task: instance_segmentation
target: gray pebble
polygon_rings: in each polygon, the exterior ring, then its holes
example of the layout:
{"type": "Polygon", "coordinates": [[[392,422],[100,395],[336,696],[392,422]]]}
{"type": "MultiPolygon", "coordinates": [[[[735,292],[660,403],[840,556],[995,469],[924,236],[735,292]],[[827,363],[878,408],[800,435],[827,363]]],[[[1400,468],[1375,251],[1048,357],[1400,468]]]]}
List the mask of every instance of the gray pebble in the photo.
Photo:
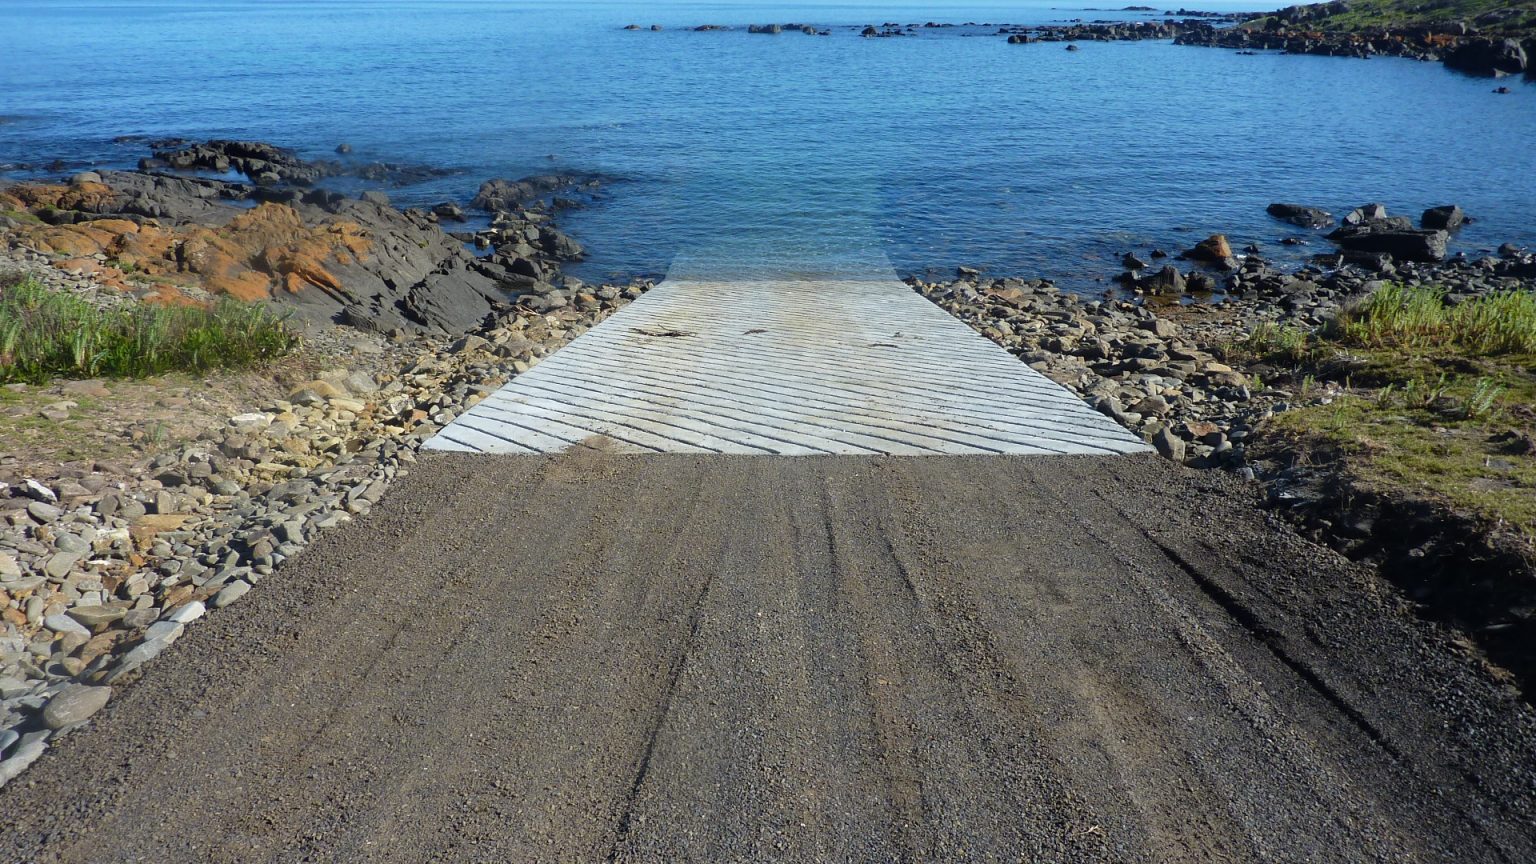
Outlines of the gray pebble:
{"type": "Polygon", "coordinates": [[[48,729],[58,730],[83,722],[106,705],[112,696],[112,688],[102,686],[68,685],[51,699],[43,711],[42,718],[44,724],[48,729]]]}

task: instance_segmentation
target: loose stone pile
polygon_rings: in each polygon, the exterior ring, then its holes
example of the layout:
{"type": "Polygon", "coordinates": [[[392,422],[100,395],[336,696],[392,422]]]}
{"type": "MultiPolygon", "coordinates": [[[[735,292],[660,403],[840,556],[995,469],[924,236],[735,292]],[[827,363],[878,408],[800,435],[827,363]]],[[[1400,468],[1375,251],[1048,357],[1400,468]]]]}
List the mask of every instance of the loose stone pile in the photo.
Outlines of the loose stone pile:
{"type": "Polygon", "coordinates": [[[1274,400],[1256,398],[1246,377],[1181,335],[1177,324],[1129,301],[1091,300],[1060,292],[1047,280],[1004,279],[985,282],[973,277],[949,283],[930,284],[912,281],[913,288],[1053,380],[1075,391],[1102,413],[1141,435],[1165,456],[1198,467],[1228,467],[1247,472],[1243,445],[1256,423],[1276,410],[1274,400]]]}
{"type": "MultiPolygon", "coordinates": [[[[1049,280],[985,279],[975,270],[962,268],[959,279],[946,283],[907,282],[917,291],[1148,441],[1164,456],[1197,468],[1225,468],[1255,478],[1246,450],[1258,424],[1278,412],[1333,399],[1337,385],[1325,384],[1308,393],[1268,386],[1222,361],[1223,348],[1245,337],[1263,322],[1311,330],[1324,324],[1341,306],[1365,297],[1389,281],[1439,286],[1452,300],[1500,290],[1536,290],[1536,256],[1508,246],[1499,255],[1434,264],[1394,263],[1388,255],[1366,267],[1333,255],[1293,272],[1280,271],[1253,254],[1229,262],[1230,272],[1220,281],[1202,272],[1211,288],[1221,287],[1223,303],[1183,305],[1175,300],[1090,299],[1059,291],[1049,280]]],[[[1185,274],[1168,265],[1180,286],[1185,274]]],[[[1148,282],[1132,280],[1138,291],[1148,282]]]]}
{"type": "Polygon", "coordinates": [[[408,473],[421,443],[476,402],[648,289],[648,282],[588,289],[534,296],[481,331],[446,344],[419,337],[420,353],[396,373],[374,375],[349,369],[333,369],[294,389],[287,399],[230,417],[224,426],[132,468],[99,465],[0,489],[0,786],[41,756],[52,737],[78,726],[107,703],[113,685],[128,680],[209,610],[233,604],[323,532],[369,512],[394,479],[408,473]]]}

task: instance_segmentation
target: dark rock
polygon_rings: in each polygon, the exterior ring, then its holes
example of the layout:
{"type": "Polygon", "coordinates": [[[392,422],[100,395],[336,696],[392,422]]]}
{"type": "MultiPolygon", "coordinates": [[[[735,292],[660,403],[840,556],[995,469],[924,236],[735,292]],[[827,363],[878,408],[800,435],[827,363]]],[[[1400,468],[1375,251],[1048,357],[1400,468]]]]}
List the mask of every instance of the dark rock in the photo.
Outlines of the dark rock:
{"type": "Polygon", "coordinates": [[[1465,214],[1459,206],[1453,204],[1435,207],[1425,210],[1421,218],[1421,226],[1426,229],[1453,230],[1461,226],[1466,220],[1465,214]]]}
{"type": "Polygon", "coordinates": [[[1186,290],[1190,292],[1206,293],[1215,291],[1217,287],[1216,279],[1207,273],[1197,271],[1190,274],[1186,280],[1186,290]]]}
{"type": "Polygon", "coordinates": [[[431,212],[440,219],[445,220],[460,222],[466,221],[466,215],[462,208],[451,202],[443,202],[432,207],[431,212]]]}
{"type": "Polygon", "coordinates": [[[775,24],[770,24],[766,25],[750,25],[748,29],[748,33],[758,34],[777,35],[781,33],[783,29],[781,25],[775,24]]]}
{"type": "Polygon", "coordinates": [[[1181,272],[1171,265],[1167,265],[1151,276],[1137,281],[1137,286],[1142,289],[1154,294],[1172,294],[1183,293],[1186,288],[1186,282],[1181,272]]]}
{"type": "Polygon", "coordinates": [[[1345,250],[1386,253],[1400,261],[1439,261],[1445,259],[1449,237],[1447,231],[1406,229],[1385,219],[1340,227],[1328,237],[1345,250]]]}
{"type": "Polygon", "coordinates": [[[475,208],[488,211],[506,211],[528,205],[547,195],[593,182],[594,178],[571,175],[538,175],[517,180],[493,179],[482,184],[471,204],[475,208]]]}
{"type": "Polygon", "coordinates": [[[1465,41],[1444,55],[1444,63],[1448,67],[1473,74],[1494,76],[1519,74],[1528,68],[1528,57],[1520,42],[1512,38],[1495,39],[1479,38],[1465,41]]]}
{"type": "Polygon", "coordinates": [[[1148,266],[1148,263],[1139,258],[1133,253],[1127,253],[1121,260],[1122,266],[1129,270],[1139,270],[1144,269],[1148,266]]]}
{"type": "Polygon", "coordinates": [[[1333,223],[1332,214],[1319,208],[1293,204],[1274,203],[1265,208],[1268,214],[1283,221],[1304,227],[1315,228],[1325,227],[1333,223]]]}

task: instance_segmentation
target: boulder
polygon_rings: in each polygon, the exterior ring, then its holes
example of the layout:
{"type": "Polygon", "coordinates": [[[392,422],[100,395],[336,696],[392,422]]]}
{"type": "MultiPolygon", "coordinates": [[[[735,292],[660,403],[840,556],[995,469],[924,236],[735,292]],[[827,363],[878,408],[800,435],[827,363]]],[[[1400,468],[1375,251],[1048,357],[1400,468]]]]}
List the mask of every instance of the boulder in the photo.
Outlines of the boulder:
{"type": "Polygon", "coordinates": [[[1224,263],[1233,258],[1233,253],[1227,238],[1221,234],[1215,234],[1200,242],[1185,254],[1190,259],[1207,263],[1224,263]]]}
{"type": "Polygon", "coordinates": [[[1364,252],[1385,253],[1400,261],[1434,262],[1445,259],[1449,234],[1443,230],[1422,230],[1402,227],[1388,220],[1378,220],[1370,222],[1342,227],[1328,236],[1343,249],[1364,252]]]}
{"type": "Polygon", "coordinates": [[[1467,40],[1446,54],[1443,61],[1447,67],[1472,74],[1493,76],[1518,74],[1527,70],[1529,63],[1525,49],[1518,40],[1511,38],[1496,39],[1478,38],[1467,40]]]}
{"type": "Polygon", "coordinates": [[[470,206],[487,211],[506,211],[527,205],[546,195],[590,182],[593,178],[570,175],[537,175],[513,181],[498,178],[487,181],[480,186],[470,206]]]}
{"type": "Polygon", "coordinates": [[[1365,204],[1353,210],[1343,218],[1343,225],[1348,226],[1383,220],[1389,217],[1384,205],[1377,203],[1365,204]]]}
{"type": "Polygon", "coordinates": [[[1154,294],[1173,294],[1184,293],[1186,286],[1186,282],[1179,270],[1171,265],[1167,265],[1156,273],[1146,278],[1137,281],[1137,287],[1154,294]]]}
{"type": "Polygon", "coordinates": [[[112,695],[111,687],[69,684],[48,702],[42,713],[43,725],[52,730],[64,729],[81,723],[105,707],[112,695]]]}
{"type": "Polygon", "coordinates": [[[1152,442],[1157,451],[1166,458],[1178,463],[1183,463],[1186,451],[1186,443],[1174,433],[1171,427],[1165,425],[1153,437],[1152,442]]]}
{"type": "Polygon", "coordinates": [[[1425,210],[1421,217],[1421,225],[1424,229],[1439,230],[1454,230],[1466,222],[1466,216],[1459,206],[1454,204],[1435,207],[1425,210]]]}
{"type": "Polygon", "coordinates": [[[1320,208],[1294,204],[1278,203],[1273,203],[1266,208],[1266,212],[1270,215],[1285,222],[1303,227],[1316,228],[1325,227],[1333,223],[1332,214],[1320,208]]]}

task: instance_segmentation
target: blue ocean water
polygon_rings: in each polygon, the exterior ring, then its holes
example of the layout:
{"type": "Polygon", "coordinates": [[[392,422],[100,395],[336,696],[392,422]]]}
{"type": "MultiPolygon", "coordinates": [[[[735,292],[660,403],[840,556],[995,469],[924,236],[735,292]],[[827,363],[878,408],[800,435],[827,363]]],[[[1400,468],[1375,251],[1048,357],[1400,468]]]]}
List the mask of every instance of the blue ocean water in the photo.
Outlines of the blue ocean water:
{"type": "Polygon", "coordinates": [[[111,141],[121,135],[256,138],[326,157],[345,140],[359,158],[453,167],[456,174],[391,192],[398,204],[469,199],[481,180],[565,169],[612,175],[606,203],[563,216],[562,223],[590,249],[578,273],[587,279],[683,271],[716,275],[895,268],[902,273],[944,273],[963,263],[998,273],[1046,276],[1088,291],[1113,275],[1122,250],[1182,249],[1215,230],[1279,256],[1328,249],[1320,238],[1298,252],[1276,242],[1297,231],[1264,215],[1272,200],[1313,204],[1340,211],[1373,200],[1404,214],[1455,201],[1480,220],[1457,240],[1467,251],[1536,239],[1536,83],[1505,79],[1511,95],[1493,95],[1493,82],[1410,61],[1253,55],[1163,43],[1086,43],[1075,53],[1058,44],[1008,45],[992,26],[920,29],[912,38],[861,39],[856,28],[885,21],[1028,24],[1145,16],[1050,7],[1046,4],[858,3],[825,4],[541,2],[474,0],[8,0],[0,6],[0,38],[13,60],[0,65],[0,163],[132,164],[143,145],[111,141]],[[772,22],[833,26],[831,37],[690,31],[691,25],[772,22]],[[661,32],[622,30],[628,23],[664,25],[661,32]]]}

